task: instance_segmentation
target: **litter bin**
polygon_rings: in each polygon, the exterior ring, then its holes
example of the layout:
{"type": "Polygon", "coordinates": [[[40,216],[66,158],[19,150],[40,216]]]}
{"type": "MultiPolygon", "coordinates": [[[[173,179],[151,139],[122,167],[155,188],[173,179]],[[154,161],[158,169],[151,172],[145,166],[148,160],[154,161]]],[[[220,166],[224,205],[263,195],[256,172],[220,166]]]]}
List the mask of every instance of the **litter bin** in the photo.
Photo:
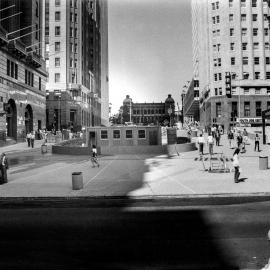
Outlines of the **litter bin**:
{"type": "Polygon", "coordinates": [[[83,177],[82,172],[73,172],[72,175],[72,189],[75,190],[83,189],[83,177]]]}
{"type": "Polygon", "coordinates": [[[42,146],[41,144],[41,152],[42,154],[47,153],[47,145],[43,144],[42,146]]]}
{"type": "Polygon", "coordinates": [[[259,156],[259,169],[262,170],[267,170],[268,168],[268,156],[259,156]]]}

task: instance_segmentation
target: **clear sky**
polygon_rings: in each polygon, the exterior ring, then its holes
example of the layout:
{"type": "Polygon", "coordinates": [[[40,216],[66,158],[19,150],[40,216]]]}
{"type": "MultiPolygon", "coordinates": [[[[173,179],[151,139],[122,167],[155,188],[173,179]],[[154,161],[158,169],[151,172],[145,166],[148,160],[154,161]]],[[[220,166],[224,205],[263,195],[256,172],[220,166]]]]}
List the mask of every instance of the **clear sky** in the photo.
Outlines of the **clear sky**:
{"type": "Polygon", "coordinates": [[[109,0],[109,73],[110,101],[112,104],[112,112],[117,113],[126,95],[130,95],[134,102],[164,102],[168,94],[171,94],[175,101],[181,103],[180,93],[182,88],[186,81],[191,80],[192,76],[192,50],[191,5],[190,0],[109,0]]]}

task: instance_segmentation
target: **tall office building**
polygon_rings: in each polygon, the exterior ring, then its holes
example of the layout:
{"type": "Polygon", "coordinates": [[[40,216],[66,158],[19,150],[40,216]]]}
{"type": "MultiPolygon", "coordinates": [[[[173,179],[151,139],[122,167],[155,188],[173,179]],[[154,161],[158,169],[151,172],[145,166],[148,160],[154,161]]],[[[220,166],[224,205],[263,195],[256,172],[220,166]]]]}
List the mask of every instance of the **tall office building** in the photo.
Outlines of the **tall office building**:
{"type": "Polygon", "coordinates": [[[103,89],[108,92],[106,86],[108,79],[108,62],[106,49],[108,48],[106,33],[101,31],[106,30],[107,16],[107,5],[106,0],[46,0],[45,5],[46,14],[45,15],[46,63],[49,76],[47,87],[47,107],[46,111],[47,117],[47,128],[59,130],[65,128],[69,128],[77,131],[89,126],[101,125],[102,109],[102,101],[109,103],[105,98],[102,100],[103,89]]]}
{"type": "Polygon", "coordinates": [[[193,51],[194,78],[198,78],[200,87],[200,120],[202,125],[209,126],[214,124],[221,125],[226,129],[233,125],[238,121],[242,124],[249,124],[252,126],[261,125],[261,115],[263,110],[270,108],[270,41],[268,21],[267,19],[269,8],[266,0],[192,0],[192,17],[193,51]],[[226,96],[225,74],[231,75],[232,95],[231,99],[226,96]]]}
{"type": "Polygon", "coordinates": [[[46,105],[45,94],[45,85],[47,74],[45,68],[45,62],[43,58],[42,44],[43,42],[42,22],[43,18],[43,4],[42,0],[4,0],[0,2],[0,78],[0,144],[6,143],[6,137],[11,138],[18,141],[24,139],[27,132],[39,129],[45,128],[45,111],[46,105]]]}

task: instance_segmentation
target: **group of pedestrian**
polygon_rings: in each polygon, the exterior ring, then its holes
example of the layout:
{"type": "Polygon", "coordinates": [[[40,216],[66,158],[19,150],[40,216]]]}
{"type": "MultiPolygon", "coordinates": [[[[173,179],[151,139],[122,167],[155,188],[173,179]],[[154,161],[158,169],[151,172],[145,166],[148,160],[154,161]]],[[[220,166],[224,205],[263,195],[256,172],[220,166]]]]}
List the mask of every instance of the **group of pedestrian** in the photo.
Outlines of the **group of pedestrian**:
{"type": "Polygon", "coordinates": [[[27,141],[28,145],[28,147],[30,147],[34,148],[35,134],[35,132],[33,131],[31,132],[29,131],[26,136],[27,141]]]}

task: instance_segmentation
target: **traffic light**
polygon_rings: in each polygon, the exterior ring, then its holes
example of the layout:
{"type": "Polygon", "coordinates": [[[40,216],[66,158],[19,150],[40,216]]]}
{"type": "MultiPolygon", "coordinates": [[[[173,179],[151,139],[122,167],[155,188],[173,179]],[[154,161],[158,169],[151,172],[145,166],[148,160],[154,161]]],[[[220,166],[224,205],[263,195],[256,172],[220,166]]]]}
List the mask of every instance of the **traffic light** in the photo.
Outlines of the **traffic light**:
{"type": "Polygon", "coordinates": [[[231,76],[230,72],[226,72],[225,75],[225,82],[226,96],[229,98],[231,98],[232,94],[231,96],[231,76]]]}

